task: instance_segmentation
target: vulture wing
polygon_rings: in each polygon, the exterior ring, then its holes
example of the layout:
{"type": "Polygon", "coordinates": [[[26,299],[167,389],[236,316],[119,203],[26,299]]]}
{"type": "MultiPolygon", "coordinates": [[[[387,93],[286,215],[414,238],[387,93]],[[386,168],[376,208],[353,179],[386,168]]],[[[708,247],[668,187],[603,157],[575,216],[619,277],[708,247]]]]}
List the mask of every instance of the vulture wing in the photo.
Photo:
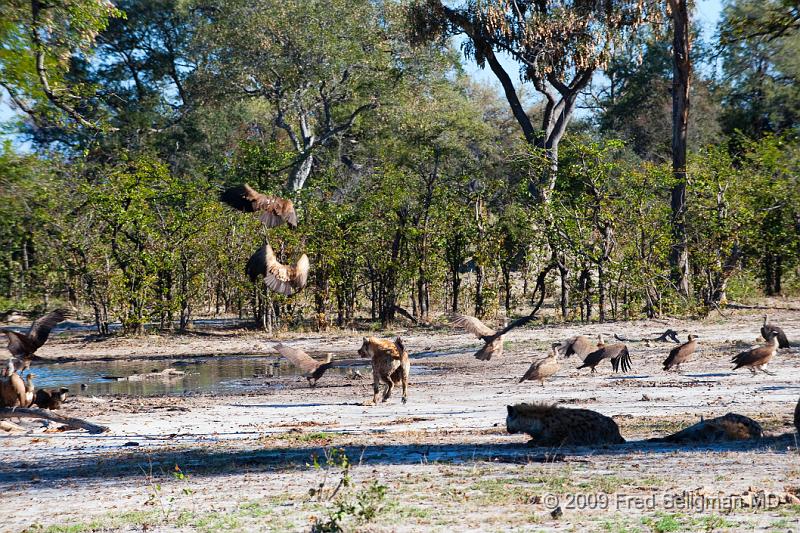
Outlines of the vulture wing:
{"type": "Polygon", "coordinates": [[[267,272],[267,262],[266,257],[267,245],[264,245],[257,250],[249,259],[246,266],[246,273],[251,281],[251,282],[255,282],[259,275],[266,276],[267,272]]]}
{"type": "Polygon", "coordinates": [[[676,360],[683,345],[681,345],[672,349],[669,354],[667,358],[663,361],[663,370],[669,370],[672,366],[676,364],[676,360]]]}
{"type": "Polygon", "coordinates": [[[495,331],[488,327],[475,317],[463,315],[455,315],[452,319],[452,325],[463,328],[468,332],[471,333],[480,339],[485,336],[495,335],[495,331]]]}
{"type": "Polygon", "coordinates": [[[285,223],[292,228],[297,228],[297,216],[292,201],[280,197],[263,194],[253,189],[249,185],[245,184],[224,191],[220,196],[220,200],[235,209],[245,212],[251,212],[256,213],[258,217],[266,227],[271,228],[285,223]]]}
{"type": "Polygon", "coordinates": [[[565,352],[564,356],[568,357],[574,354],[578,355],[579,357],[583,357],[596,349],[596,345],[592,345],[591,341],[587,337],[580,335],[567,340],[561,347],[565,347],[565,352]]]}
{"type": "Polygon", "coordinates": [[[764,347],[759,347],[742,352],[734,356],[730,361],[735,364],[734,370],[738,368],[754,364],[767,357],[769,353],[771,353],[769,349],[764,347]]]}
{"type": "Polygon", "coordinates": [[[305,373],[310,373],[317,369],[321,363],[310,357],[307,353],[300,349],[287,346],[283,344],[278,344],[274,348],[293,365],[305,373]]]}
{"type": "Polygon", "coordinates": [[[625,345],[612,345],[611,348],[619,347],[615,355],[611,355],[612,368],[614,372],[619,372],[620,370],[625,373],[629,372],[632,367],[629,351],[625,345]]]}
{"type": "Polygon", "coordinates": [[[24,335],[8,329],[3,329],[1,333],[5,333],[8,339],[8,349],[15,358],[20,358],[29,354],[32,350],[31,341],[24,335]]]}
{"type": "Polygon", "coordinates": [[[265,248],[265,260],[266,266],[265,283],[272,290],[288,296],[296,293],[306,285],[310,266],[307,255],[304,253],[294,266],[280,264],[277,259],[271,246],[268,243],[265,248]]]}
{"type": "Polygon", "coordinates": [[[59,323],[65,320],[65,313],[62,309],[57,309],[37,319],[32,325],[28,334],[28,336],[37,348],[41,347],[46,341],[53,327],[59,323]]]}

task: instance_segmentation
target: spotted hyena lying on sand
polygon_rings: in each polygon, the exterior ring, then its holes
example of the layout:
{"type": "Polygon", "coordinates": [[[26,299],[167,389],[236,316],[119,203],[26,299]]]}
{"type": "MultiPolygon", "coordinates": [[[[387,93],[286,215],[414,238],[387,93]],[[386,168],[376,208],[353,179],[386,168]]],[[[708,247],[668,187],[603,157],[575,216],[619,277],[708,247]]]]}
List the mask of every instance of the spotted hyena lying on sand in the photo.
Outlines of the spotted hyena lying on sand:
{"type": "Polygon", "coordinates": [[[650,439],[651,441],[660,442],[683,443],[711,443],[715,442],[757,439],[763,437],[763,430],[759,423],[745,416],[733,413],[729,413],[724,416],[704,420],[666,437],[650,439]]]}
{"type": "Polygon", "coordinates": [[[610,418],[594,411],[583,409],[573,409],[544,404],[523,404],[508,406],[507,429],[509,433],[527,433],[533,438],[528,444],[542,446],[581,445],[601,445],[625,443],[621,436],[617,424],[610,418]]]}
{"type": "Polygon", "coordinates": [[[387,385],[381,401],[386,401],[390,396],[395,385],[402,382],[402,403],[407,403],[407,391],[410,363],[408,354],[403,345],[402,340],[398,337],[394,342],[373,337],[364,337],[362,347],[358,350],[359,356],[372,359],[373,379],[373,403],[377,405],[382,381],[387,385]]]}

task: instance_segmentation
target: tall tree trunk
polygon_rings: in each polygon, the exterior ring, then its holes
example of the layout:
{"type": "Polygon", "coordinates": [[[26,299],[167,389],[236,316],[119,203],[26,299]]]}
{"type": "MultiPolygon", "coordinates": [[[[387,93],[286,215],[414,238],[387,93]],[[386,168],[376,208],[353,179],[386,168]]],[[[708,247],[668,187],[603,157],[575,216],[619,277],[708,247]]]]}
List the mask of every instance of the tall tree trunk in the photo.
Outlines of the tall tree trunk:
{"type": "Polygon", "coordinates": [[[672,93],[673,99],[672,126],[672,163],[675,182],[671,191],[672,229],[672,246],[670,256],[670,264],[672,272],[672,278],[680,293],[686,296],[690,295],[688,249],[685,217],[687,208],[686,197],[687,171],[687,135],[688,127],[690,75],[691,71],[688,0],[669,0],[673,25],[673,76],[672,93]]]}
{"type": "Polygon", "coordinates": [[[313,164],[313,156],[309,154],[294,167],[289,177],[288,188],[292,191],[300,191],[303,187],[311,172],[313,164]]]}

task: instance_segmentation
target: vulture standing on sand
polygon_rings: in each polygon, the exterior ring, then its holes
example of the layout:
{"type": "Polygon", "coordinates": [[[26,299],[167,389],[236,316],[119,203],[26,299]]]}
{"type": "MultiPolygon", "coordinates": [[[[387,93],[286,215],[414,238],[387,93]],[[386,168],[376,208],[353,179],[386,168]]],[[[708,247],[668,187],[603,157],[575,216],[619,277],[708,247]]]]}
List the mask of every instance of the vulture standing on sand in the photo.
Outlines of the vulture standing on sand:
{"type": "Polygon", "coordinates": [[[663,368],[666,372],[675,366],[676,371],[680,371],[680,365],[688,361],[692,354],[696,351],[697,345],[697,336],[693,335],[688,335],[688,342],[672,349],[663,364],[663,368]]]}
{"type": "Polygon", "coordinates": [[[580,335],[568,339],[561,344],[560,348],[564,350],[564,356],[568,357],[574,354],[581,358],[582,358],[597,349],[598,345],[591,342],[591,340],[585,336],[580,335]]]}
{"type": "Polygon", "coordinates": [[[314,387],[318,381],[328,369],[335,365],[332,362],[332,354],[328,353],[325,361],[321,362],[314,359],[301,349],[295,348],[279,343],[274,348],[293,365],[303,372],[303,376],[307,378],[310,386],[314,387]]]}
{"type": "Polygon", "coordinates": [[[748,367],[754,376],[757,369],[769,375],[774,375],[774,373],[768,371],[763,368],[771,359],[775,354],[779,345],[778,337],[774,334],[768,333],[768,344],[742,352],[733,357],[731,362],[735,364],[733,371],[743,367],[748,367]]]}
{"type": "Polygon", "coordinates": [[[57,309],[35,320],[27,334],[13,331],[9,329],[0,329],[0,332],[5,333],[8,339],[8,348],[12,355],[22,361],[20,372],[29,368],[35,352],[45,343],[53,327],[65,320],[65,311],[57,309]]]}
{"type": "Polygon", "coordinates": [[[768,321],[768,315],[764,315],[764,321],[760,331],[762,336],[765,340],[769,341],[772,335],[776,336],[778,340],[778,344],[779,348],[790,348],[790,344],[786,335],[783,329],[773,324],[768,321]]]}
{"type": "Polygon", "coordinates": [[[613,371],[616,372],[620,371],[627,372],[631,369],[631,359],[626,345],[621,343],[606,345],[604,343],[603,336],[599,334],[599,340],[597,349],[587,355],[582,365],[576,368],[580,369],[588,367],[591,368],[591,373],[595,373],[597,365],[606,359],[610,359],[612,364],[613,371]]]}
{"type": "Polygon", "coordinates": [[[247,184],[224,190],[220,196],[220,200],[231,207],[240,211],[256,213],[257,217],[268,228],[273,228],[285,223],[293,229],[297,227],[297,216],[292,201],[280,197],[263,194],[253,189],[247,184]]]}
{"type": "Polygon", "coordinates": [[[25,407],[28,407],[32,405],[34,398],[34,385],[32,379],[37,376],[30,371],[26,377],[25,383],[26,399],[25,407]]]}
{"type": "MultiPolygon", "coordinates": [[[[479,339],[495,335],[496,331],[491,329],[475,317],[463,315],[455,315],[452,319],[452,325],[463,328],[468,332],[474,335],[479,339]]],[[[487,361],[491,359],[493,355],[501,356],[503,351],[503,336],[500,336],[495,339],[487,343],[477,352],[473,355],[480,360],[487,361]]]]}
{"type": "Polygon", "coordinates": [[[3,369],[2,377],[0,377],[0,406],[13,408],[18,406],[23,407],[27,407],[26,387],[21,377],[15,372],[13,360],[9,360],[7,367],[3,369]]]}
{"type": "Polygon", "coordinates": [[[554,343],[551,348],[551,352],[546,358],[533,362],[529,368],[518,383],[528,380],[539,380],[543,388],[544,386],[544,380],[556,374],[560,368],[560,364],[557,360],[557,357],[561,343],[554,343]]]}
{"type": "Polygon", "coordinates": [[[279,262],[271,246],[267,244],[259,249],[248,261],[245,272],[254,283],[259,275],[263,275],[268,288],[276,292],[289,296],[295,294],[306,285],[310,266],[308,256],[303,253],[295,265],[284,265],[279,262]]]}

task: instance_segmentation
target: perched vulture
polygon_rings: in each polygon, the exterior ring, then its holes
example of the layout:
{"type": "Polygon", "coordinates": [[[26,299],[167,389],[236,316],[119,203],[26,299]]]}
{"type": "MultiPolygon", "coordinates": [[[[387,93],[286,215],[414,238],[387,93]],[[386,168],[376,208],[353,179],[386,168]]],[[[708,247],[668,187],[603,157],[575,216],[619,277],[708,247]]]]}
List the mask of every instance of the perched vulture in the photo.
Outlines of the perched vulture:
{"type": "Polygon", "coordinates": [[[551,352],[546,358],[533,362],[529,368],[520,380],[520,383],[527,380],[539,380],[543,388],[544,386],[544,380],[554,375],[560,368],[560,364],[557,360],[557,357],[561,343],[553,343],[551,352]]]}
{"type": "Polygon", "coordinates": [[[294,266],[281,264],[277,259],[273,250],[267,243],[251,256],[246,267],[246,272],[253,283],[260,274],[264,276],[267,287],[276,292],[289,296],[294,294],[306,286],[310,266],[307,255],[303,254],[294,266]]]}
{"type": "Polygon", "coordinates": [[[667,371],[674,367],[678,372],[680,369],[680,365],[685,362],[687,362],[696,349],[697,345],[697,336],[693,335],[688,335],[688,342],[685,343],[672,349],[663,364],[663,369],[667,371]]]}
{"type": "Polygon", "coordinates": [[[581,358],[582,358],[597,349],[598,345],[591,342],[590,339],[582,335],[577,336],[569,339],[560,344],[560,349],[564,349],[564,356],[568,357],[574,354],[581,358]]]}
{"type": "Polygon", "coordinates": [[[30,363],[34,358],[34,354],[46,341],[53,327],[59,323],[65,320],[65,310],[57,309],[35,320],[27,334],[17,332],[7,329],[0,329],[0,332],[5,333],[8,339],[8,348],[12,355],[22,361],[20,372],[30,367],[30,363]]]}
{"type": "Polygon", "coordinates": [[[301,370],[303,376],[307,378],[309,384],[313,387],[326,371],[333,366],[332,359],[332,354],[328,353],[325,361],[321,362],[314,359],[301,349],[295,348],[279,343],[274,348],[294,366],[301,370]]]}
{"type": "Polygon", "coordinates": [[[582,365],[576,368],[579,369],[590,367],[592,373],[596,373],[596,366],[604,360],[609,359],[611,360],[613,371],[616,372],[620,371],[627,372],[631,369],[631,360],[628,349],[625,344],[620,343],[609,345],[604,344],[602,335],[600,335],[597,349],[587,355],[582,365]]]}
{"type": "Polygon", "coordinates": [[[770,336],[774,334],[777,337],[779,348],[789,348],[791,347],[787,337],[783,329],[773,324],[768,322],[768,315],[764,315],[764,321],[761,330],[761,334],[764,339],[768,341],[770,340],[770,336]]]}
{"type": "Polygon", "coordinates": [[[285,223],[292,228],[297,228],[297,216],[292,201],[281,197],[261,194],[246,184],[222,191],[219,199],[231,207],[240,211],[256,213],[257,216],[268,229],[285,223]]]}
{"type": "MultiPolygon", "coordinates": [[[[497,332],[488,327],[475,317],[463,315],[455,315],[452,319],[452,325],[463,328],[468,332],[480,339],[494,335],[497,332]]],[[[474,355],[477,359],[487,361],[491,359],[493,355],[501,356],[503,351],[503,336],[501,336],[486,344],[478,351],[474,355]]]]}
{"type": "Polygon", "coordinates": [[[762,367],[767,364],[775,354],[779,345],[779,341],[777,335],[768,332],[768,344],[739,353],[730,360],[735,364],[733,371],[743,367],[748,367],[754,376],[757,369],[769,375],[775,375],[762,367]]]}

